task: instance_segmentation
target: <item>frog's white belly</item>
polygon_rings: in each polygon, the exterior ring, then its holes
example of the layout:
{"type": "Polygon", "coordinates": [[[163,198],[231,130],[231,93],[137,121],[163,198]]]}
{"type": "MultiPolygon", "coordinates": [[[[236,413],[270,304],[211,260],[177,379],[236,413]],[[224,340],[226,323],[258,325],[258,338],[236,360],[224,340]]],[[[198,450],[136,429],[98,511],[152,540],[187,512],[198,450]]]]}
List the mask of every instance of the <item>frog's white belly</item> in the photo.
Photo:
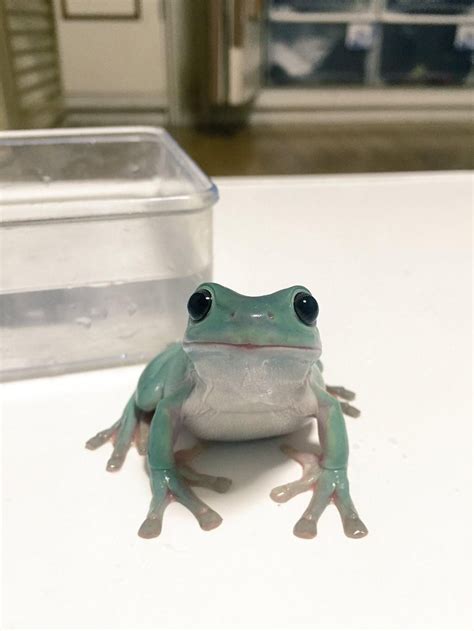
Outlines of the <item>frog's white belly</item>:
{"type": "Polygon", "coordinates": [[[317,401],[309,385],[309,375],[312,367],[317,358],[313,350],[276,347],[266,347],[249,349],[224,345],[197,344],[188,346],[186,350],[194,366],[195,387],[182,408],[182,421],[197,437],[212,440],[245,440],[286,434],[298,429],[315,415],[317,408],[317,401]]]}

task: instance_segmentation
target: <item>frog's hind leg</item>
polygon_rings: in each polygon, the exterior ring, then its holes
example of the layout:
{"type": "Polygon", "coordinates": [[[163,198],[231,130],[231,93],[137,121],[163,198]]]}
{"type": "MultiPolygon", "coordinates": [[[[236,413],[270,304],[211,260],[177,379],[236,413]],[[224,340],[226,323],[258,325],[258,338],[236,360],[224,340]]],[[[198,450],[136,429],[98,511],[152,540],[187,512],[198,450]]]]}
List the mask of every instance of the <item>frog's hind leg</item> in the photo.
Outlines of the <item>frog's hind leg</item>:
{"type": "Polygon", "coordinates": [[[108,471],[115,471],[120,469],[132,442],[138,421],[133,396],[127,404],[120,419],[109,428],[102,431],[87,441],[86,448],[93,450],[103,445],[107,441],[112,439],[114,443],[114,448],[111,456],[109,459],[106,467],[108,471]]]}
{"type": "Polygon", "coordinates": [[[191,460],[204,451],[205,447],[199,443],[190,449],[184,449],[176,452],[175,457],[177,468],[187,482],[192,486],[196,486],[213,490],[220,493],[225,493],[230,487],[233,481],[228,478],[217,476],[213,476],[199,473],[188,464],[191,460]]]}

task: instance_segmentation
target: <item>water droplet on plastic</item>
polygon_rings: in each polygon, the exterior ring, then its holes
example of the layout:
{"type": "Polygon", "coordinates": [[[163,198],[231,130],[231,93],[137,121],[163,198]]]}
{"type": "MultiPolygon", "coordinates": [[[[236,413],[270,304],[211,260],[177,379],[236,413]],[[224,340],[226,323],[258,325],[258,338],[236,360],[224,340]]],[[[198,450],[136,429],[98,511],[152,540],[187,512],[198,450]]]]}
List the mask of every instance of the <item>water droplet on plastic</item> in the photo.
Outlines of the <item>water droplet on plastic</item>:
{"type": "Polygon", "coordinates": [[[134,303],[130,303],[127,308],[127,311],[130,316],[134,315],[137,312],[138,308],[136,304],[134,303]]]}
{"type": "Polygon", "coordinates": [[[93,317],[96,317],[105,319],[108,315],[108,311],[106,307],[95,307],[91,308],[90,313],[93,317]]]}
{"type": "Polygon", "coordinates": [[[28,318],[35,320],[37,320],[42,319],[45,315],[45,313],[43,309],[30,309],[32,310],[28,310],[26,314],[28,318]]]}
{"type": "Polygon", "coordinates": [[[138,331],[137,330],[133,330],[133,331],[128,332],[118,336],[118,338],[124,340],[129,339],[135,336],[138,331]]]}
{"type": "Polygon", "coordinates": [[[92,322],[91,318],[87,317],[79,317],[75,319],[75,323],[86,328],[90,328],[92,324],[92,322]]]}

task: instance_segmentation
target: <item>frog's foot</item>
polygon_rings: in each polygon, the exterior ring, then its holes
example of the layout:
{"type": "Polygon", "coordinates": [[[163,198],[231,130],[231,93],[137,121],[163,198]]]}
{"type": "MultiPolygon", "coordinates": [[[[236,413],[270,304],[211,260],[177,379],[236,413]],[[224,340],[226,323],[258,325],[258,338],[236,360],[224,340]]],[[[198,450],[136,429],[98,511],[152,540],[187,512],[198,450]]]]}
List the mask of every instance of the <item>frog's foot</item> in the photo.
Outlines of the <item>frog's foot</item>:
{"type": "Polygon", "coordinates": [[[157,537],[161,532],[164,512],[170,501],[174,499],[186,507],[195,517],[203,530],[212,530],[221,524],[222,518],[206,504],[199,499],[189,487],[187,482],[177,468],[172,469],[151,470],[151,477],[153,496],[147,517],[138,531],[139,536],[146,539],[157,537]]]}
{"type": "Polygon", "coordinates": [[[181,450],[175,453],[175,458],[178,470],[186,481],[192,486],[196,486],[213,490],[220,493],[224,493],[231,487],[232,480],[228,478],[217,476],[213,476],[199,473],[187,463],[204,451],[204,446],[200,443],[189,449],[181,450]]]}
{"type": "Polygon", "coordinates": [[[314,538],[317,534],[317,524],[320,517],[328,505],[334,502],[341,516],[345,534],[352,538],[361,538],[369,532],[366,527],[360,519],[350,497],[346,469],[331,470],[320,467],[317,454],[311,453],[303,453],[284,445],[282,451],[299,462],[303,468],[303,474],[301,479],[275,488],[271,493],[272,499],[277,502],[285,502],[301,492],[311,490],[313,494],[312,498],[303,515],[294,527],[294,535],[303,538],[314,538]]]}
{"type": "Polygon", "coordinates": [[[282,445],[281,450],[286,454],[301,464],[303,471],[302,477],[298,480],[276,487],[271,491],[270,496],[275,502],[280,503],[285,502],[297,495],[313,488],[319,475],[320,471],[318,456],[316,453],[307,453],[301,452],[288,445],[282,445]]]}
{"type": "Polygon", "coordinates": [[[343,414],[357,419],[360,415],[360,410],[353,406],[348,403],[348,401],[353,401],[355,398],[355,393],[341,386],[334,386],[326,385],[327,392],[338,399],[340,403],[343,414]]]}
{"type": "Polygon", "coordinates": [[[101,431],[86,442],[86,448],[94,450],[111,440],[114,445],[114,449],[106,467],[108,471],[116,471],[120,469],[125,459],[129,449],[134,439],[138,450],[140,454],[145,454],[148,442],[149,420],[147,413],[138,414],[132,398],[128,403],[120,419],[110,427],[101,431]]]}

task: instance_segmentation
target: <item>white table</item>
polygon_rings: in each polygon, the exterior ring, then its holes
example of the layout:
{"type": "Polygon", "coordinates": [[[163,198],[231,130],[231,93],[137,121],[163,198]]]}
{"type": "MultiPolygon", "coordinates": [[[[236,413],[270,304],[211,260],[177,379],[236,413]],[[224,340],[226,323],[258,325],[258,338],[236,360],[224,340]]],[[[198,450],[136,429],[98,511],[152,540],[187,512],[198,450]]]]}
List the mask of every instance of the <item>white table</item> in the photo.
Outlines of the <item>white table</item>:
{"type": "Polygon", "coordinates": [[[291,530],[310,498],[306,493],[279,507],[268,498],[270,488],[299,476],[300,468],[277,450],[278,441],[212,447],[195,463],[199,470],[233,477],[235,484],[226,496],[199,489],[198,494],[224,517],[223,526],[209,533],[201,531],[192,517],[176,503],[167,510],[162,537],[147,542],[135,534],[147,510],[151,494],[141,460],[133,451],[118,475],[104,472],[109,446],[92,453],[82,448],[84,440],[116,419],[142,367],[102,371],[3,385],[4,561],[4,627],[65,628],[273,628],[469,628],[470,526],[470,311],[472,179],[469,173],[442,174],[224,179],[216,180],[222,195],[215,214],[215,280],[247,294],[266,293],[295,283],[307,285],[319,299],[326,379],[356,389],[363,414],[359,420],[348,420],[351,450],[349,473],[355,502],[371,534],[358,542],[344,537],[336,510],[331,506],[321,518],[317,540],[295,539],[291,530]]]}

